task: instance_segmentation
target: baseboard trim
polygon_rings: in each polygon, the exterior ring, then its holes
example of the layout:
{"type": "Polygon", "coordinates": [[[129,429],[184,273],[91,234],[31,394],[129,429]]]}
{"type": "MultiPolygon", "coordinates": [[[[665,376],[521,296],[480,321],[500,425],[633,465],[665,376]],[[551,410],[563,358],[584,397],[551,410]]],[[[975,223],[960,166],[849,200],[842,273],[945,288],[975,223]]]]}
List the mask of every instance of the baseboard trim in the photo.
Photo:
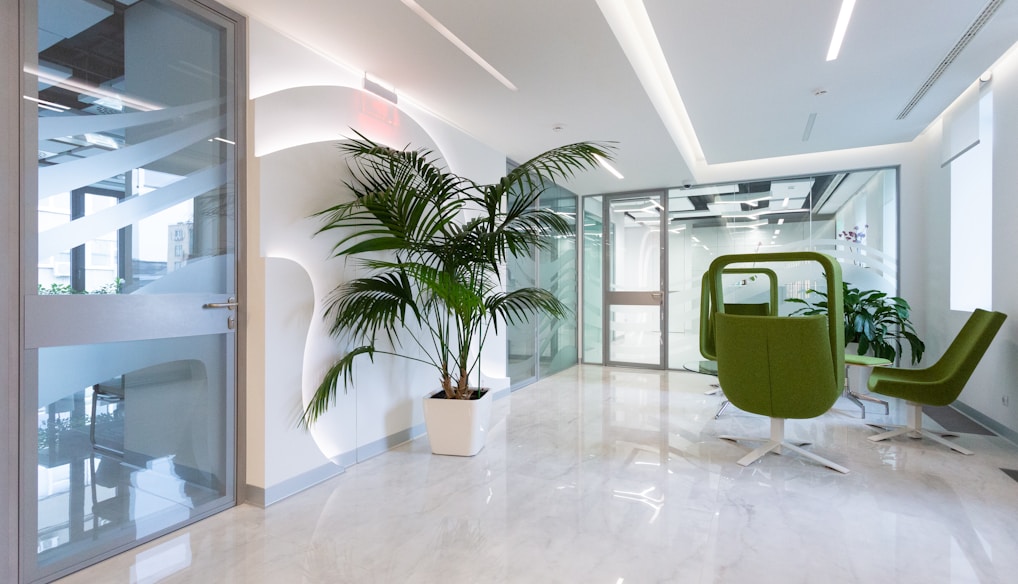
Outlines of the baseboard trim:
{"type": "Polygon", "coordinates": [[[334,463],[328,463],[266,488],[247,485],[245,491],[247,503],[264,508],[285,499],[345,472],[345,467],[334,463]]]}
{"type": "MultiPolygon", "coordinates": [[[[259,507],[265,508],[327,480],[344,473],[346,468],[384,453],[396,447],[426,434],[426,426],[422,423],[400,431],[332,458],[330,463],[308,471],[267,488],[263,488],[250,485],[245,487],[246,502],[259,507]]],[[[494,399],[499,400],[510,396],[512,391],[508,388],[495,392],[494,399]]]]}
{"type": "Polygon", "coordinates": [[[1018,445],[1018,432],[987,416],[981,412],[959,401],[955,401],[952,406],[962,413],[1009,441],[1013,444],[1018,445]]]}

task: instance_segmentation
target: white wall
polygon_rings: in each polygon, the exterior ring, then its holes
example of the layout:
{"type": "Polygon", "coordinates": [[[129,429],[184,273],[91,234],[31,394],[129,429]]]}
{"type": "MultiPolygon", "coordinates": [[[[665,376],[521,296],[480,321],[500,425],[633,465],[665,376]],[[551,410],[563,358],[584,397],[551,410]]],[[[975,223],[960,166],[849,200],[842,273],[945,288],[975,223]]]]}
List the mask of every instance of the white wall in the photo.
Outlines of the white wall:
{"type": "MultiPolygon", "coordinates": [[[[1003,327],[959,399],[963,407],[1013,432],[1018,433],[1018,307],[1018,272],[1015,268],[1014,224],[1018,216],[1018,198],[1015,194],[1015,186],[1018,182],[1018,135],[1014,132],[1018,125],[1018,51],[1013,50],[993,68],[992,84],[994,117],[992,257],[993,261],[992,308],[1009,316],[1003,327]],[[1001,399],[1007,396],[1010,406],[1004,406],[1001,399]]],[[[924,255],[915,252],[920,270],[918,276],[907,288],[919,319],[920,330],[927,343],[928,357],[924,362],[931,363],[939,357],[968,317],[970,313],[950,310],[950,169],[940,167],[943,134],[938,123],[915,143],[918,157],[916,168],[922,180],[913,186],[921,189],[921,203],[902,211],[902,224],[914,223],[922,229],[921,238],[903,239],[903,248],[922,248],[924,255]]]]}
{"type": "MultiPolygon", "coordinates": [[[[394,106],[360,89],[361,75],[329,60],[254,20],[249,29],[253,159],[249,167],[248,245],[249,249],[247,319],[248,326],[247,393],[247,484],[254,488],[253,501],[269,504],[339,471],[343,467],[423,432],[420,399],[439,384],[432,371],[380,356],[356,365],[354,386],[337,395],[337,403],[308,434],[294,424],[324,371],[342,350],[329,336],[322,320],[323,300],[331,289],[354,273],[340,260],[327,259],[332,242],[328,237],[311,237],[318,224],[308,216],[345,198],[341,185],[347,170],[335,145],[354,130],[393,147],[429,148],[439,155],[451,170],[480,182],[493,182],[505,174],[505,155],[480,143],[410,102],[394,106]]],[[[499,339],[486,343],[483,362],[494,364],[488,375],[498,377],[504,372],[505,343],[499,339]]]]}

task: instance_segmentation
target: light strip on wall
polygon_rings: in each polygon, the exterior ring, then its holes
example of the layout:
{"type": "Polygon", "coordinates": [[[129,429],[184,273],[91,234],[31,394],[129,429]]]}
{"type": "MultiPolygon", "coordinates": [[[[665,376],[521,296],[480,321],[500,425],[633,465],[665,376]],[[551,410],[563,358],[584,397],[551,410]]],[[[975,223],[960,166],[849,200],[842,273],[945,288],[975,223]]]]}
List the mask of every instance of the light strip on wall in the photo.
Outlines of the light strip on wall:
{"type": "Polygon", "coordinates": [[[440,34],[507,88],[513,91],[517,91],[517,87],[459,38],[415,1],[411,0],[401,0],[406,6],[440,34]]]}
{"type": "Polygon", "coordinates": [[[647,12],[642,0],[597,0],[598,5],[640,81],[642,86],[655,108],[661,120],[690,170],[695,176],[698,168],[706,163],[705,157],[647,12]]]}
{"type": "Polygon", "coordinates": [[[837,21],[834,30],[830,46],[827,55],[826,60],[831,61],[838,58],[847,29],[855,4],[855,0],[843,0],[837,21]]]}

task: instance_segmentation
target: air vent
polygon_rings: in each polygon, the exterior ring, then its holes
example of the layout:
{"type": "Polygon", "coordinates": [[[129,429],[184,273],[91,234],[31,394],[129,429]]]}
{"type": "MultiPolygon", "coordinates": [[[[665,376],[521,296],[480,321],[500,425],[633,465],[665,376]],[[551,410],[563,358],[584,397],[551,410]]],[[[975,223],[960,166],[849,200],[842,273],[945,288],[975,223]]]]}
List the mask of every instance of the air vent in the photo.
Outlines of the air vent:
{"type": "Polygon", "coordinates": [[[915,94],[897,117],[897,121],[905,119],[943,74],[980,30],[990,19],[1004,0],[991,0],[929,77],[915,94]]]}

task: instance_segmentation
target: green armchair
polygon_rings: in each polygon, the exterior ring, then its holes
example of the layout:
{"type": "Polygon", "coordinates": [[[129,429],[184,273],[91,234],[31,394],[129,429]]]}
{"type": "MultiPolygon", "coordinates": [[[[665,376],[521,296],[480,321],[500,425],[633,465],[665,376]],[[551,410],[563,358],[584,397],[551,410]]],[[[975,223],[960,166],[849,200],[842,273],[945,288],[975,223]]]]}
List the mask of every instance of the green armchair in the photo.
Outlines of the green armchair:
{"type": "MultiPolygon", "coordinates": [[[[730,314],[761,316],[778,316],[778,281],[776,273],[772,270],[767,268],[730,268],[723,271],[727,274],[740,274],[754,276],[767,276],[769,285],[769,302],[757,303],[725,303],[725,313],[730,314]]],[[[707,360],[716,362],[715,323],[710,298],[709,272],[705,272],[702,278],[701,293],[699,338],[701,355],[707,360]]],[[[718,383],[717,388],[707,394],[722,393],[722,401],[713,418],[718,419],[731,402],[723,397],[723,391],[718,383]]]]}
{"type": "MultiPolygon", "coordinates": [[[[918,438],[925,436],[962,454],[971,454],[973,452],[942,438],[952,433],[937,434],[922,428],[922,405],[945,406],[955,402],[1007,317],[1004,313],[976,309],[940,359],[930,367],[922,369],[877,368],[872,374],[868,382],[868,388],[874,393],[906,400],[908,409],[908,425],[868,437],[875,442],[905,434],[918,438]]],[[[873,425],[885,429],[891,426],[873,425]]]]}
{"type": "MultiPolygon", "coordinates": [[[[714,338],[717,354],[719,382],[728,400],[742,410],[771,417],[771,435],[764,443],[737,462],[745,467],[771,451],[781,454],[786,449],[804,456],[838,472],[847,473],[848,469],[784,440],[784,419],[804,419],[819,416],[829,409],[842,393],[844,377],[843,329],[844,324],[840,265],[831,257],[815,252],[791,252],[787,253],[745,254],[722,256],[713,261],[709,271],[710,299],[714,322],[714,338]],[[822,265],[829,291],[833,291],[829,314],[809,317],[748,316],[729,313],[723,299],[721,275],[729,264],[812,261],[822,265]]],[[[756,438],[720,437],[729,440],[761,440],[756,438]]]]}

